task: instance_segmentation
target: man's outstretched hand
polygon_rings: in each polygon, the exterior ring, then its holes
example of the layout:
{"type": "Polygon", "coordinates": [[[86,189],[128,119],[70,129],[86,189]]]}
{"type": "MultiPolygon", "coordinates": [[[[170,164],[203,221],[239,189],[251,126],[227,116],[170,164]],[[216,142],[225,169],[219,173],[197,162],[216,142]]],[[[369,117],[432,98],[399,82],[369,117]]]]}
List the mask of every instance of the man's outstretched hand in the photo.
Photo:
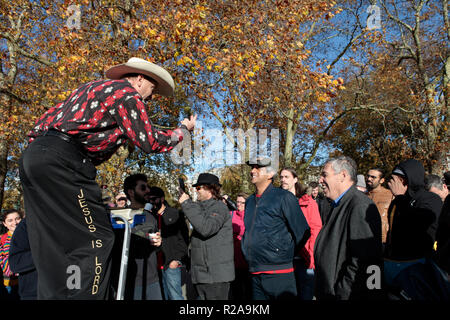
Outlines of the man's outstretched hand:
{"type": "Polygon", "coordinates": [[[182,122],[181,120],[181,124],[186,126],[188,131],[192,131],[194,128],[196,123],[197,115],[195,114],[196,115],[191,115],[189,119],[185,118],[182,122]]]}

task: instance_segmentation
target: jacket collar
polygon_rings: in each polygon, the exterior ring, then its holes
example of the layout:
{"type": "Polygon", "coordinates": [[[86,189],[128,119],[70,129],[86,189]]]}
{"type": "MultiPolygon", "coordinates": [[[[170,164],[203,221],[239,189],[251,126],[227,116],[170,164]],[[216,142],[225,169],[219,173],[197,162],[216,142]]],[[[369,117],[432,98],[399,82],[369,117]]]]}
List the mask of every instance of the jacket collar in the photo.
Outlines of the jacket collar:
{"type": "Polygon", "coordinates": [[[342,193],[337,199],[332,202],[332,207],[338,207],[343,198],[347,195],[353,193],[351,192],[352,188],[356,190],[355,185],[352,185],[352,186],[342,193]]]}
{"type": "MultiPolygon", "coordinates": [[[[264,190],[263,194],[260,195],[261,199],[263,196],[264,195],[271,191],[273,189],[273,185],[271,182],[265,190],[264,190]]],[[[256,196],[256,192],[255,194],[255,198],[257,198],[256,196]]]]}

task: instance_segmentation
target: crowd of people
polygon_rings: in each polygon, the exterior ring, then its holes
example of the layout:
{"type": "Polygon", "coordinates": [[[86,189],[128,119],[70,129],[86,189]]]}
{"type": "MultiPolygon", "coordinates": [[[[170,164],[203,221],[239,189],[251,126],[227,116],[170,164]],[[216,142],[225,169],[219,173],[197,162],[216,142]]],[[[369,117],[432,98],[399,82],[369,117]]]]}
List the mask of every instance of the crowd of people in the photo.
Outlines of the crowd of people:
{"type": "MultiPolygon", "coordinates": [[[[343,156],[327,160],[322,169],[319,180],[306,184],[301,182],[294,168],[284,168],[276,173],[268,159],[258,159],[255,163],[247,162],[251,169],[249,178],[257,191],[253,194],[239,193],[234,201],[222,193],[219,177],[209,173],[201,173],[193,187],[196,194],[196,202],[184,191],[178,198],[178,208],[168,204],[164,190],[157,186],[149,186],[147,176],[139,173],[128,176],[123,183],[123,191],[116,195],[114,204],[104,197],[105,205],[110,208],[138,210],[146,219],[133,225],[126,278],[125,300],[227,300],[238,301],[287,299],[310,300],[387,299],[441,299],[449,297],[449,272],[450,198],[448,190],[450,183],[450,171],[441,177],[433,174],[426,175],[421,162],[411,159],[402,162],[391,172],[389,180],[385,182],[385,171],[380,168],[369,169],[361,181],[355,162],[350,157],[343,156]],[[279,173],[279,187],[272,184],[279,173]],[[423,280],[424,284],[411,283],[418,278],[423,280]],[[380,270],[379,274],[370,272],[380,270]]],[[[0,261],[3,273],[3,297],[7,299],[37,299],[38,276],[31,254],[24,211],[10,209],[3,212],[2,221],[6,232],[1,236],[0,261]]],[[[112,259],[109,300],[116,297],[124,229],[116,229],[112,259]]]]}
{"type": "Polygon", "coordinates": [[[2,211],[2,220],[5,231],[1,237],[0,256],[3,277],[2,296],[11,299],[39,299],[107,300],[117,298],[122,231],[112,228],[112,207],[142,211],[143,219],[132,225],[124,299],[135,300],[267,300],[290,299],[310,300],[389,299],[449,299],[450,225],[448,188],[450,177],[448,171],[444,176],[426,175],[423,165],[417,160],[407,159],[396,166],[385,182],[385,171],[376,167],[359,176],[355,161],[346,156],[329,159],[324,163],[319,179],[304,187],[294,168],[284,168],[278,173],[268,157],[246,162],[250,169],[250,180],[257,191],[252,195],[239,193],[235,202],[222,195],[219,176],[202,172],[194,185],[196,200],[180,188],[176,209],[167,203],[162,186],[149,186],[146,175],[136,173],[123,181],[123,193],[108,197],[96,181],[96,166],[108,160],[120,146],[130,143],[147,153],[168,152],[184,140],[188,141],[196,123],[196,114],[184,119],[176,130],[157,130],[148,116],[145,102],[155,94],[170,96],[174,93],[174,80],[164,68],[140,58],[131,58],[126,63],[110,67],[105,74],[107,79],[88,82],[75,89],[67,99],[44,113],[29,133],[29,142],[18,163],[24,199],[24,212],[15,209],[2,211]],[[280,187],[273,184],[279,173],[280,187]]]}

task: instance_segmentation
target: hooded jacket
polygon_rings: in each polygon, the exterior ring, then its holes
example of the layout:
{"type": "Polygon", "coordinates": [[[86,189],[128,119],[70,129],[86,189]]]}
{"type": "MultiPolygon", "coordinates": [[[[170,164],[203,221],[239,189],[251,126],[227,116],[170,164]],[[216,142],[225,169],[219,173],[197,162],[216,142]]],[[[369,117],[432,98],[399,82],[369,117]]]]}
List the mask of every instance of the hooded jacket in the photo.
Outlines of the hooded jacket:
{"type": "Polygon", "coordinates": [[[389,226],[389,230],[387,238],[386,257],[393,260],[412,260],[421,258],[432,254],[435,240],[438,221],[442,206],[442,202],[439,196],[431,192],[425,190],[424,185],[425,170],[422,164],[418,160],[410,159],[399,163],[393,170],[400,169],[405,175],[408,185],[407,192],[403,195],[399,195],[392,201],[388,211],[389,226]]]}
{"type": "Polygon", "coordinates": [[[299,204],[309,226],[310,226],[311,232],[310,230],[311,236],[307,241],[305,245],[300,251],[300,255],[303,259],[305,263],[305,267],[309,269],[314,269],[314,245],[317,237],[322,227],[322,221],[320,216],[319,209],[317,202],[308,194],[304,194],[299,200],[299,204]]]}

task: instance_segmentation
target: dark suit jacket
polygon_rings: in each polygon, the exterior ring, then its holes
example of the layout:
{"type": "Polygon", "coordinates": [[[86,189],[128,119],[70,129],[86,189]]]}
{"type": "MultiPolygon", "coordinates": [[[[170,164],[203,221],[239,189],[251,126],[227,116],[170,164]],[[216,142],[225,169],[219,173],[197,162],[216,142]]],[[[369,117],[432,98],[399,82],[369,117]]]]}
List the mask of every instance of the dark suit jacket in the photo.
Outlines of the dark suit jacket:
{"type": "Polygon", "coordinates": [[[368,278],[377,272],[371,267],[368,271],[368,266],[377,266],[379,277],[382,277],[381,267],[382,259],[381,224],[381,219],[375,204],[365,195],[352,186],[343,196],[336,207],[332,208],[327,222],[322,228],[317,238],[315,246],[315,296],[319,299],[331,300],[368,299],[379,294],[380,290],[370,290],[367,285],[368,278]]]}

